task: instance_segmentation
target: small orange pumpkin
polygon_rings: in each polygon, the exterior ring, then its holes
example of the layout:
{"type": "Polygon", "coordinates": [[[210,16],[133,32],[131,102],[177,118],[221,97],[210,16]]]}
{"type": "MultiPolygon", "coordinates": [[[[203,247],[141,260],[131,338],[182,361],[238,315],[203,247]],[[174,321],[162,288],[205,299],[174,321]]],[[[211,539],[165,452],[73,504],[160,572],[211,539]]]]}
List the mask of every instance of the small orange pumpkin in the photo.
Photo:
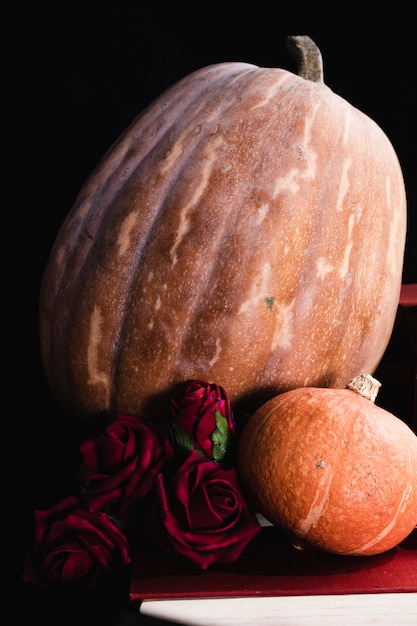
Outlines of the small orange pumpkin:
{"type": "Polygon", "coordinates": [[[268,401],[250,417],[239,440],[238,467],[241,479],[250,503],[272,523],[286,531],[295,545],[316,547],[332,553],[351,555],[373,555],[389,550],[406,538],[417,524],[417,437],[403,421],[373,403],[375,378],[366,376],[355,379],[349,389],[301,388],[282,394],[268,401]],[[372,389],[373,396],[366,397],[360,385],[364,380],[366,389],[372,389]]]}
{"type": "Polygon", "coordinates": [[[198,70],[177,83],[146,109],[117,141],[85,183],[58,234],[45,269],[40,294],[40,345],[45,372],[52,390],[65,413],[83,423],[120,411],[161,417],[174,386],[190,378],[214,381],[227,389],[235,411],[252,410],[279,392],[302,386],[342,387],[358,373],[375,370],[391,337],[400,293],[406,227],[406,194],[400,165],[390,141],[377,124],[322,83],[320,52],[307,36],[292,40],[301,53],[301,77],[283,69],[257,67],[247,63],[221,63],[198,70]]]}

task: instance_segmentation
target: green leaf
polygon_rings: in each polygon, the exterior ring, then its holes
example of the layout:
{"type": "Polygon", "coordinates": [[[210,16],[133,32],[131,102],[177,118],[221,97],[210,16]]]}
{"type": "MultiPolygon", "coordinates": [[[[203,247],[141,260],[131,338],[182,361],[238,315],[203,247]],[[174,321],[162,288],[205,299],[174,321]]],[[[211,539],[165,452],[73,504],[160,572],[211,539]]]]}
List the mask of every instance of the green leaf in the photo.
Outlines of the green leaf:
{"type": "Polygon", "coordinates": [[[221,414],[219,410],[215,410],[215,415],[216,428],[213,432],[211,438],[213,445],[213,457],[216,462],[220,462],[223,458],[227,450],[229,439],[229,431],[228,422],[226,418],[221,414]]]}
{"type": "Polygon", "coordinates": [[[170,428],[173,441],[175,448],[178,453],[183,456],[187,456],[189,452],[193,449],[197,450],[201,457],[205,459],[205,456],[201,449],[197,448],[194,444],[194,441],[190,434],[175,423],[171,423],[170,428]]]}

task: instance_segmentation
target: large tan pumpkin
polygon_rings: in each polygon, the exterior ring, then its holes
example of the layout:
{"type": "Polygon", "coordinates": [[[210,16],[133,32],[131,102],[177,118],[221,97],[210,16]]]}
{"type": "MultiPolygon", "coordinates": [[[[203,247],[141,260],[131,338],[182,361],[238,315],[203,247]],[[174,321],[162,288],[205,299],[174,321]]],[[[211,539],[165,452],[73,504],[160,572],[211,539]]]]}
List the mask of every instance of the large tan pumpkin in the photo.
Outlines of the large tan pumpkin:
{"type": "Polygon", "coordinates": [[[360,556],[378,554],[394,547],[408,536],[417,525],[417,436],[405,423],[360,393],[372,389],[373,378],[368,376],[352,381],[350,389],[300,388],[283,393],[269,400],[252,415],[244,428],[238,444],[238,468],[241,481],[250,504],[275,525],[285,530],[296,545],[313,547],[339,554],[360,556]]]}
{"type": "MultiPolygon", "coordinates": [[[[163,404],[175,384],[192,377],[212,381],[227,388],[235,411],[251,410],[280,391],[307,385],[341,387],[358,372],[375,370],[388,344],[396,313],[401,282],[406,224],[406,203],[403,176],[393,146],[378,125],[323,84],[309,79],[308,63],[302,62],[304,78],[283,69],[262,68],[243,62],[220,63],[192,73],[164,93],[137,118],[104,157],[81,190],[56,239],[44,273],[40,297],[40,343],[46,375],[56,398],[68,416],[85,421],[116,410],[161,415],[163,404]]],[[[313,43],[307,38],[297,38],[295,47],[313,43]]],[[[319,52],[313,72],[321,69],[319,52]]]]}

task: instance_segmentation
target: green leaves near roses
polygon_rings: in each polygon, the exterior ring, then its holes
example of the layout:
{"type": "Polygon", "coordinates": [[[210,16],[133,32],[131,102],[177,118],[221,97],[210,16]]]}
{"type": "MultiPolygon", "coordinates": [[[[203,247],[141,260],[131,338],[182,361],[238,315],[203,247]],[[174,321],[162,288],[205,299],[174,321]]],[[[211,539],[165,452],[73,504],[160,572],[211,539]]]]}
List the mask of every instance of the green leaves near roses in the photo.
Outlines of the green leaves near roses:
{"type": "MultiPolygon", "coordinates": [[[[214,412],[214,418],[216,426],[210,437],[212,444],[212,460],[218,463],[222,461],[227,451],[230,435],[228,421],[217,408],[214,412]]],[[[190,433],[174,422],[170,424],[170,427],[174,445],[177,452],[185,458],[191,450],[195,449],[203,459],[208,458],[190,433]]]]}
{"type": "Polygon", "coordinates": [[[213,459],[217,462],[221,462],[227,450],[229,439],[229,433],[228,422],[226,418],[221,414],[219,410],[215,410],[215,416],[216,428],[211,435],[211,439],[213,443],[213,459]]]}

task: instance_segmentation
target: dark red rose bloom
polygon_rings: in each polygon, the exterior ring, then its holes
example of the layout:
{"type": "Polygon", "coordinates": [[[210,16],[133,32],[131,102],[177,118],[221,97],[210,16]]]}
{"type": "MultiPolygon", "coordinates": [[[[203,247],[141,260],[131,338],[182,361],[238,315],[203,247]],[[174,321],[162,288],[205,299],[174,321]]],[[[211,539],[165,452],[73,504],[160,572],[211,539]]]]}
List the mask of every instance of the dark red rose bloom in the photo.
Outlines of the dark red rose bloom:
{"type": "Polygon", "coordinates": [[[120,571],[131,562],[127,538],[107,514],[100,512],[90,512],[85,509],[82,502],[76,497],[69,497],[49,509],[35,511],[35,535],[33,547],[27,554],[23,574],[23,581],[46,588],[65,589],[91,589],[97,586],[101,579],[111,572],[120,571]]]}
{"type": "Polygon", "coordinates": [[[178,395],[171,400],[171,407],[172,415],[171,426],[174,440],[178,449],[182,449],[182,453],[187,453],[192,448],[196,449],[200,454],[210,460],[221,462],[227,451],[231,441],[236,435],[229,398],[226,392],[221,386],[195,380],[188,383],[183,387],[178,395]]]}
{"type": "Polygon", "coordinates": [[[168,426],[160,425],[154,428],[140,418],[128,415],[118,414],[115,421],[107,427],[106,431],[94,438],[83,442],[80,447],[82,460],[78,475],[82,490],[82,497],[91,511],[104,510],[113,512],[120,520],[129,521],[133,511],[133,505],[146,496],[153,487],[155,478],[165,463],[174,453],[169,437],[168,426]]]}
{"type": "Polygon", "coordinates": [[[256,516],[249,509],[241,493],[236,468],[225,469],[210,461],[202,460],[197,451],[191,451],[176,473],[170,479],[162,474],[158,475],[155,488],[155,497],[149,510],[148,531],[150,536],[161,549],[175,556],[181,555],[204,570],[214,562],[235,562],[245,547],[260,529],[256,516]]]}

